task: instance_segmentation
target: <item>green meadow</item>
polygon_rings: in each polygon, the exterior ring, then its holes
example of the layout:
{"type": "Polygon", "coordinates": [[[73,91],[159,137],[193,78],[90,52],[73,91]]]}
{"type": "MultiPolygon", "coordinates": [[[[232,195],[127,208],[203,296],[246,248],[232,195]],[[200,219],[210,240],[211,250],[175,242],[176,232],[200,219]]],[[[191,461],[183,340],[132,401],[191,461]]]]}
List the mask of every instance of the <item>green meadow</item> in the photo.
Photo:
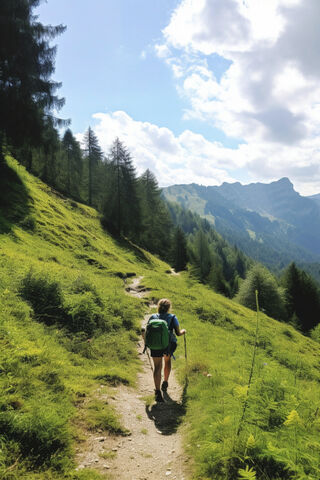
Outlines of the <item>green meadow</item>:
{"type": "Polygon", "coordinates": [[[102,478],[91,469],[76,471],[73,459],[77,443],[83,440],[82,424],[86,424],[92,431],[101,430],[125,436],[126,431],[110,406],[93,400],[95,391],[102,383],[107,390],[118,383],[134,385],[140,365],[136,350],[141,319],[147,308],[148,298],[138,299],[126,295],[125,288],[133,276],[143,276],[143,283],[149,290],[149,300],[169,297],[182,326],[187,329],[187,360],[181,337],[174,365],[184,389],[185,418],[182,427],[186,451],[192,458],[192,480],[279,479],[320,479],[320,345],[299,333],[290,326],[249,310],[196,282],[187,272],[171,276],[169,266],[130,242],[113,239],[101,227],[99,215],[95,210],[64,197],[28,173],[14,159],[7,157],[9,183],[0,182],[0,390],[0,478],[6,480],[40,480],[48,479],[93,480],[102,478]]]}

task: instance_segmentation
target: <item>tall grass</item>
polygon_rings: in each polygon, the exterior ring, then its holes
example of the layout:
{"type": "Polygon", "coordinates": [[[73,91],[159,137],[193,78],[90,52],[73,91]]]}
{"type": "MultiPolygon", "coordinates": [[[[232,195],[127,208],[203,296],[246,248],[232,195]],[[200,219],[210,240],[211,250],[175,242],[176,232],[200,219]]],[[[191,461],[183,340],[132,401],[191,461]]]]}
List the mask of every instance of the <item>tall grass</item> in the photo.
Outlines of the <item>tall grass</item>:
{"type": "Polygon", "coordinates": [[[98,474],[88,471],[77,472],[73,461],[75,440],[82,441],[81,422],[85,422],[89,428],[97,428],[120,433],[124,431],[120,421],[109,407],[98,403],[87,408],[84,400],[92,395],[98,384],[114,385],[115,381],[134,385],[139,365],[135,347],[140,321],[145,309],[143,302],[125,295],[124,280],[129,272],[140,274],[146,268],[154,268],[158,261],[142,251],[140,256],[126,241],[119,245],[101,229],[98,214],[92,209],[60,197],[48,187],[30,175],[12,159],[8,159],[11,183],[11,189],[5,191],[13,201],[9,212],[1,209],[0,234],[0,380],[0,478],[7,480],[15,479],[98,478],[98,474]],[[24,210],[19,203],[28,199],[28,208],[24,210]],[[11,194],[11,190],[24,192],[22,196],[11,194]]]}
{"type": "Polygon", "coordinates": [[[15,192],[24,191],[21,201],[28,199],[27,211],[19,203],[19,195],[14,195],[9,216],[2,212],[0,216],[0,381],[0,478],[7,480],[96,479],[100,476],[91,470],[75,471],[73,446],[82,439],[81,425],[122,433],[121,420],[101,404],[90,401],[98,385],[105,384],[107,390],[120,382],[134,385],[139,364],[135,349],[140,322],[146,308],[146,300],[128,297],[124,291],[125,279],[133,273],[144,276],[143,282],[150,290],[149,301],[169,296],[182,327],[188,331],[188,362],[186,366],[182,342],[180,338],[175,366],[182,383],[187,373],[185,437],[186,450],[193,459],[193,480],[278,479],[320,479],[320,401],[319,344],[301,335],[290,326],[279,323],[259,312],[259,318],[251,311],[197,283],[186,272],[171,276],[167,265],[126,241],[117,242],[102,231],[97,211],[59,196],[9,158],[8,163],[13,172],[12,183],[19,182],[15,192]],[[260,335],[256,335],[258,318],[260,335]],[[48,312],[49,299],[53,309],[48,312]]]}
{"type": "Polygon", "coordinates": [[[267,317],[261,312],[253,312],[193,282],[186,273],[171,277],[159,272],[147,277],[147,285],[152,287],[152,296],[156,299],[167,295],[172,299],[174,310],[183,327],[188,331],[188,359],[187,372],[181,342],[177,351],[177,365],[181,380],[188,373],[186,447],[195,463],[194,479],[281,479],[318,479],[320,466],[318,437],[320,421],[319,350],[318,344],[300,334],[292,328],[267,317]]]}

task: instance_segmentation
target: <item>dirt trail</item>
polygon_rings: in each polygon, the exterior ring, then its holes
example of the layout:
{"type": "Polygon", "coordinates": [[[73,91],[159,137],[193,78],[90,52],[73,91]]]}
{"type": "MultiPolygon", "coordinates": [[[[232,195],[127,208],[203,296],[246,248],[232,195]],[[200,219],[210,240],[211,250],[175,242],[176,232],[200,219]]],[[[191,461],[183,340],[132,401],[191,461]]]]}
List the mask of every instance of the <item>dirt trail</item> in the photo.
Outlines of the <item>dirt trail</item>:
{"type": "MultiPolygon", "coordinates": [[[[130,431],[130,435],[123,437],[88,433],[85,445],[81,446],[77,455],[78,469],[85,468],[93,468],[102,473],[107,473],[106,477],[115,480],[161,480],[165,479],[188,480],[188,470],[190,470],[190,461],[183,452],[181,435],[179,431],[179,427],[185,412],[185,393],[175,379],[174,370],[170,374],[168,393],[164,395],[165,404],[158,404],[153,401],[154,386],[151,368],[147,355],[143,353],[143,340],[138,345],[138,351],[142,364],[142,371],[138,375],[137,389],[122,385],[114,389],[113,396],[103,394],[103,389],[98,393],[100,398],[113,405],[118,412],[124,426],[130,431]]],[[[143,277],[137,277],[126,289],[129,294],[142,298],[148,290],[140,284],[143,277]]],[[[144,319],[144,325],[151,314],[147,313],[144,319]]]]}

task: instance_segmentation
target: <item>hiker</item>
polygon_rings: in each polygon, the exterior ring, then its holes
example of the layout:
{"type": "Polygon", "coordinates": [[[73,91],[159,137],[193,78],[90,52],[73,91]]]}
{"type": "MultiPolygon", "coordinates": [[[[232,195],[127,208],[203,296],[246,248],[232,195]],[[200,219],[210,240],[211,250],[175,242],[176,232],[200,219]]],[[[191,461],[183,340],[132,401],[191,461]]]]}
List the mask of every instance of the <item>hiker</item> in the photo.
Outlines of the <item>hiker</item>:
{"type": "MultiPolygon", "coordinates": [[[[169,332],[169,345],[165,349],[157,350],[151,349],[151,355],[154,365],[154,370],[153,374],[155,387],[155,400],[158,402],[164,402],[164,400],[161,391],[166,392],[168,387],[168,381],[171,370],[171,357],[176,349],[177,347],[177,342],[176,335],[179,336],[186,334],[186,329],[180,329],[178,320],[176,316],[169,313],[171,306],[170,300],[166,299],[160,299],[157,306],[158,314],[153,314],[149,319],[148,323],[153,319],[158,319],[165,320],[168,326],[169,332]],[[162,367],[162,358],[164,358],[164,379],[161,386],[161,390],[160,390],[162,367]]],[[[144,335],[144,329],[142,329],[143,333],[144,335]]]]}

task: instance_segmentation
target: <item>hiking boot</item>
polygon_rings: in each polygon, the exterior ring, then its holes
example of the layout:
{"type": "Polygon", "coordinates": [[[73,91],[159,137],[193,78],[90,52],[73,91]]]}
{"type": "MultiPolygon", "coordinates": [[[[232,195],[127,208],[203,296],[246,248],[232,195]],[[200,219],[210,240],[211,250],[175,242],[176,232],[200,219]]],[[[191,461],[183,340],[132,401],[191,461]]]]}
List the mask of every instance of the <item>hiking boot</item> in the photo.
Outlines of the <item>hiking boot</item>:
{"type": "Polygon", "coordinates": [[[158,403],[163,403],[164,401],[162,394],[160,390],[155,390],[155,401],[158,403]]]}
{"type": "Polygon", "coordinates": [[[162,384],[161,388],[163,392],[166,392],[168,388],[168,383],[167,381],[163,381],[162,384]]]}

